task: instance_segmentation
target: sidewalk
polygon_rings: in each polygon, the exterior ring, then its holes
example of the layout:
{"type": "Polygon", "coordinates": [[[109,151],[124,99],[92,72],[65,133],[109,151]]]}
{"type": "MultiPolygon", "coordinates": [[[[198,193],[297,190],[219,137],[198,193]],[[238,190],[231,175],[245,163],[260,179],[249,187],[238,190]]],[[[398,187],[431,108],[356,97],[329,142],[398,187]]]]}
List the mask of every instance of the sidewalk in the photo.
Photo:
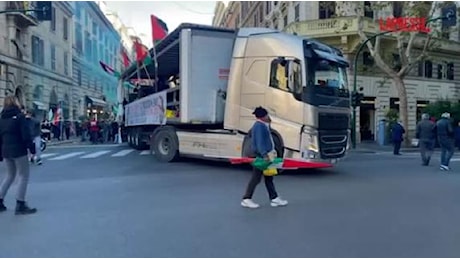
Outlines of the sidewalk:
{"type": "MultiPolygon", "coordinates": [[[[356,149],[352,149],[349,151],[356,153],[370,153],[389,152],[393,152],[393,146],[391,145],[382,146],[376,143],[372,142],[362,142],[364,143],[357,144],[356,149]]],[[[400,152],[406,153],[410,153],[419,152],[419,148],[415,147],[402,147],[400,152]]]]}
{"type": "Polygon", "coordinates": [[[81,144],[81,137],[73,137],[68,140],[63,140],[59,141],[55,139],[53,139],[48,142],[47,141],[47,146],[55,146],[69,144],[81,144]]]}

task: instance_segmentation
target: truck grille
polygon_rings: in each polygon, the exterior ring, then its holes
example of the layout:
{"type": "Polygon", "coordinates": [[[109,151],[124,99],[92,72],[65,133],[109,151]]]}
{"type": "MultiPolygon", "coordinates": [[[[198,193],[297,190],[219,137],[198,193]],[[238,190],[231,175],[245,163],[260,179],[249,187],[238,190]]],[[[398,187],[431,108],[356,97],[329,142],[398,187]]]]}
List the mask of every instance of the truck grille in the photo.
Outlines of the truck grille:
{"type": "Polygon", "coordinates": [[[335,159],[344,157],[348,141],[348,130],[335,131],[319,130],[319,145],[321,157],[323,159],[335,159]]]}

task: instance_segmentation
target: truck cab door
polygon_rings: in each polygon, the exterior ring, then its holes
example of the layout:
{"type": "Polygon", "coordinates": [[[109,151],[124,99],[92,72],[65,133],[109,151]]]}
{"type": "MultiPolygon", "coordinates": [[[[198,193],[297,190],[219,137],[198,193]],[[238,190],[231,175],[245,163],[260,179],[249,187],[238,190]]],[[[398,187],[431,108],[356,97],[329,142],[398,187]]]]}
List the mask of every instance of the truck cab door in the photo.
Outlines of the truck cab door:
{"type": "Polygon", "coordinates": [[[290,71],[289,66],[290,62],[283,58],[278,58],[271,61],[269,86],[265,95],[265,105],[270,114],[274,117],[277,117],[281,119],[295,122],[298,121],[302,113],[303,108],[302,103],[296,100],[293,95],[292,83],[290,82],[292,78],[289,72],[290,71]]]}

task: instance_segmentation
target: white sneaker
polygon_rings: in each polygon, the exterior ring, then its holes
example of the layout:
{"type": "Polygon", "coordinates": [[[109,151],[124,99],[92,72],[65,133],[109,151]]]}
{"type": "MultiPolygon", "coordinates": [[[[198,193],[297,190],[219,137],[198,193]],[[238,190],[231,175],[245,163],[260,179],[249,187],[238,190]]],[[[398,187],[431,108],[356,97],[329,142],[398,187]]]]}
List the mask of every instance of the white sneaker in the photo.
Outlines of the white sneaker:
{"type": "Polygon", "coordinates": [[[283,200],[282,199],[278,197],[276,198],[272,200],[271,199],[271,204],[270,204],[272,207],[285,206],[289,203],[287,202],[289,201],[283,200]]]}
{"type": "Polygon", "coordinates": [[[253,208],[251,209],[259,208],[259,205],[254,202],[250,199],[245,199],[241,202],[241,206],[248,208],[253,208]]]}
{"type": "Polygon", "coordinates": [[[450,169],[448,166],[442,165],[440,166],[440,170],[447,171],[451,170],[450,169]]]}

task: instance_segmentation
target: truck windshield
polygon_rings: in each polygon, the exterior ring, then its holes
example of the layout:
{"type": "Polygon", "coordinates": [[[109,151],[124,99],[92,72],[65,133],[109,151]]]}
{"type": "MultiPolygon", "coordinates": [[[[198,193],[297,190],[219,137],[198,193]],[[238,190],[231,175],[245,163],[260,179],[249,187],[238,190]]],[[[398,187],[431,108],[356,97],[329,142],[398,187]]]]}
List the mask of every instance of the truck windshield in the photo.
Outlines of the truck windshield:
{"type": "Polygon", "coordinates": [[[302,101],[314,106],[323,106],[344,107],[346,108],[350,106],[350,93],[348,87],[348,81],[346,71],[346,67],[334,62],[323,59],[318,59],[306,58],[307,60],[306,64],[307,78],[307,83],[305,88],[303,88],[302,95],[302,101]]]}
{"type": "Polygon", "coordinates": [[[314,83],[315,87],[326,87],[342,89],[348,89],[348,84],[347,77],[345,68],[341,67],[337,64],[330,62],[326,60],[320,60],[314,64],[314,68],[315,74],[314,83]]]}

